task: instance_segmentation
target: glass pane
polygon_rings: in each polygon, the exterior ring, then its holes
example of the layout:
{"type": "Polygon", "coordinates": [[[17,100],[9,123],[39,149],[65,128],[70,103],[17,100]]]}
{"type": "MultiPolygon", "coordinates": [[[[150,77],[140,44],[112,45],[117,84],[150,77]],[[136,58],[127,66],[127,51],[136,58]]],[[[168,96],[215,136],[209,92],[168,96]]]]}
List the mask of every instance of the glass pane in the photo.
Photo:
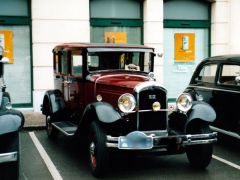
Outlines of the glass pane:
{"type": "Polygon", "coordinates": [[[150,60],[151,56],[149,52],[128,52],[112,51],[106,52],[89,52],[88,55],[88,70],[91,71],[107,70],[111,69],[120,70],[141,71],[149,72],[151,68],[151,65],[150,60]]]}
{"type": "Polygon", "coordinates": [[[192,76],[193,73],[199,63],[204,59],[208,57],[209,47],[209,39],[208,41],[209,36],[208,29],[202,28],[195,29],[191,28],[192,29],[185,28],[187,29],[181,28],[164,28],[164,43],[162,44],[165,44],[164,49],[164,62],[164,85],[168,91],[169,98],[177,98],[184,90],[188,85],[192,76]],[[194,33],[195,35],[195,58],[193,62],[176,62],[175,59],[175,36],[173,36],[177,33],[194,33]]]}
{"type": "Polygon", "coordinates": [[[76,75],[78,76],[82,75],[82,55],[79,55],[76,54],[72,55],[72,75],[76,75]]]}
{"type": "Polygon", "coordinates": [[[13,58],[14,60],[12,64],[5,64],[4,67],[4,79],[7,86],[7,90],[10,94],[11,98],[13,104],[18,104],[31,103],[31,63],[30,48],[31,50],[30,43],[30,28],[27,26],[0,26],[0,30],[3,30],[12,31],[13,35],[13,58]]]}
{"type": "Polygon", "coordinates": [[[217,68],[217,65],[208,65],[204,67],[201,71],[199,76],[199,80],[201,80],[203,82],[214,83],[215,79],[216,72],[217,68]]]}
{"type": "Polygon", "coordinates": [[[105,39],[105,32],[126,32],[126,43],[129,44],[141,44],[141,27],[91,27],[91,42],[98,43],[104,43],[105,39]]]}
{"type": "Polygon", "coordinates": [[[175,20],[173,19],[196,20],[208,20],[209,18],[209,12],[208,7],[209,9],[209,4],[208,2],[200,1],[179,0],[172,0],[164,2],[164,19],[170,19],[175,20]]]}
{"type": "Polygon", "coordinates": [[[122,1],[116,0],[91,0],[90,3],[91,14],[91,18],[113,18],[132,19],[140,19],[141,17],[141,9],[140,2],[142,1],[136,0],[120,0],[122,1]]]}
{"type": "Polygon", "coordinates": [[[237,85],[237,82],[235,80],[237,76],[240,76],[240,66],[238,65],[224,65],[222,71],[222,73],[220,79],[220,83],[227,85],[237,85]]]}
{"type": "Polygon", "coordinates": [[[68,69],[68,60],[67,62],[68,58],[67,60],[68,56],[67,52],[63,51],[62,57],[61,60],[61,64],[62,74],[69,74],[68,69]]]}
{"type": "Polygon", "coordinates": [[[0,16],[28,16],[28,0],[0,0],[0,16]]]}

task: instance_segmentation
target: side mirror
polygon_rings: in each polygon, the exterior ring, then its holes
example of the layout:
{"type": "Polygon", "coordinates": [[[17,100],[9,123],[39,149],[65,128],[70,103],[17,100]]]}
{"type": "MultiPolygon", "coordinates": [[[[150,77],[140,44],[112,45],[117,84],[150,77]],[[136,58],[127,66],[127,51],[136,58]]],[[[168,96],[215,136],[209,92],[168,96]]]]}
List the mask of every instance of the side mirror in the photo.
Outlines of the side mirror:
{"type": "Polygon", "coordinates": [[[236,76],[235,78],[235,82],[239,87],[240,83],[240,76],[236,76]]]}

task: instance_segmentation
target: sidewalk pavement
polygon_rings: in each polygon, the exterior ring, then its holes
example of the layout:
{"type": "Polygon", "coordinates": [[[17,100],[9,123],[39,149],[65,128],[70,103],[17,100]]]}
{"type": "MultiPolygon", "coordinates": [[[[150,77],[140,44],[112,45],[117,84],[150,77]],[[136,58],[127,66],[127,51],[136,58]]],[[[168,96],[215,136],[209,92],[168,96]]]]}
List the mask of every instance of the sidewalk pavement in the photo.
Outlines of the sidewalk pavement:
{"type": "Polygon", "coordinates": [[[23,114],[25,118],[24,129],[41,129],[45,128],[46,122],[45,118],[47,118],[40,112],[26,111],[22,111],[20,110],[23,114]]]}

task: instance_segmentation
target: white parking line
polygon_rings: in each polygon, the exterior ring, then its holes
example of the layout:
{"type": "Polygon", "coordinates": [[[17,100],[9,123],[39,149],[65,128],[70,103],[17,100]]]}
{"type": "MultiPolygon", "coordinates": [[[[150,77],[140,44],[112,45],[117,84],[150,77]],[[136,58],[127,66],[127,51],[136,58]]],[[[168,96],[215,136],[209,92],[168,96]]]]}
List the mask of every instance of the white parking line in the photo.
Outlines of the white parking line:
{"type": "Polygon", "coordinates": [[[240,166],[236,164],[226,160],[222,158],[215,155],[212,155],[212,158],[217,160],[230,166],[239,170],[240,170],[240,166]]]}
{"type": "Polygon", "coordinates": [[[63,180],[63,179],[55,166],[48,155],[43,147],[36,136],[34,132],[29,132],[29,134],[33,142],[45,163],[54,180],[63,180]]]}

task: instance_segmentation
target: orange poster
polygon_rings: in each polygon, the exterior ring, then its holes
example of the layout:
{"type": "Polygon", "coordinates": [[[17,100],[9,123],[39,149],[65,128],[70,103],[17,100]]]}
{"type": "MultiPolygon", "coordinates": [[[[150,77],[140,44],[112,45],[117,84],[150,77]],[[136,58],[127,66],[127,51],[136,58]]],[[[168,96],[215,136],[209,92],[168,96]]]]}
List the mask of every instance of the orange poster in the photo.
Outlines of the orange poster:
{"type": "Polygon", "coordinates": [[[6,30],[0,30],[0,46],[2,46],[4,50],[4,57],[7,57],[9,59],[10,63],[13,63],[13,35],[12,31],[6,30]]]}
{"type": "Polygon", "coordinates": [[[119,43],[123,44],[127,43],[127,33],[125,32],[106,32],[105,31],[104,36],[105,43],[119,43]]]}
{"type": "Polygon", "coordinates": [[[175,33],[174,37],[175,41],[175,62],[193,62],[195,59],[195,34],[193,33],[175,33]]]}

